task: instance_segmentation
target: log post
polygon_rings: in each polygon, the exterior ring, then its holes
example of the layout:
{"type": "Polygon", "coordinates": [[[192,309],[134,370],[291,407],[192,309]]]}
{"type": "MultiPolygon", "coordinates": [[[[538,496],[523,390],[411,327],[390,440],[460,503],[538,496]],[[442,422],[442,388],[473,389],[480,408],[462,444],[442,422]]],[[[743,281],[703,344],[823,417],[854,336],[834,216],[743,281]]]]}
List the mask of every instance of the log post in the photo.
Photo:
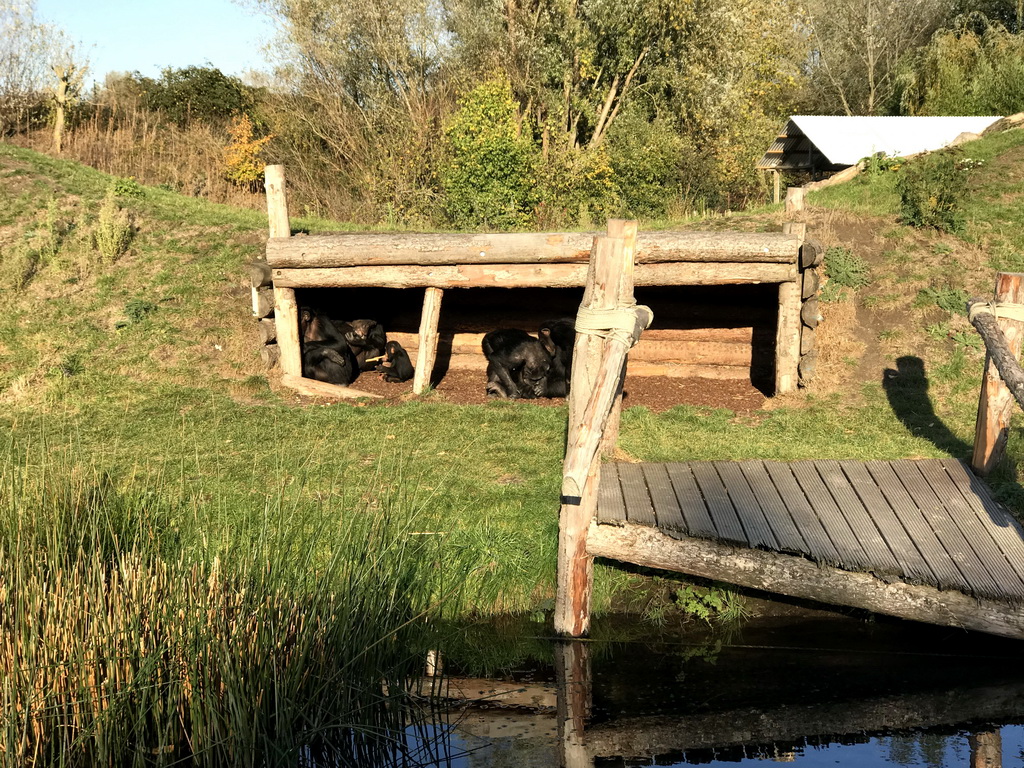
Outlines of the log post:
{"type": "MultiPolygon", "coordinates": [[[[593,580],[593,560],[586,548],[587,530],[596,511],[600,469],[600,456],[594,456],[579,496],[572,498],[563,495],[559,519],[556,602],[553,627],[557,633],[576,637],[584,635],[590,630],[590,602],[593,580]]],[[[632,265],[625,262],[626,249],[623,238],[597,237],[594,242],[581,309],[612,309],[632,300],[632,265]]],[[[605,346],[604,340],[591,334],[576,334],[569,400],[569,437],[566,455],[567,463],[575,452],[574,436],[579,434],[598,375],[605,346]]]]}
{"type": "Polygon", "coordinates": [[[786,189],[785,211],[786,213],[803,211],[805,206],[805,190],[801,187],[790,187],[786,189]]]}
{"type": "Polygon", "coordinates": [[[773,203],[777,204],[780,202],[781,186],[781,173],[777,170],[772,170],[773,180],[773,203]]]}
{"type": "Polygon", "coordinates": [[[778,314],[775,359],[775,394],[782,394],[795,390],[798,382],[798,367],[800,362],[801,334],[801,285],[797,280],[779,283],[778,296],[778,314]]]}
{"type": "Polygon", "coordinates": [[[970,734],[968,740],[970,751],[970,768],[1003,768],[1001,734],[997,729],[993,731],[970,734]]]}
{"type": "Polygon", "coordinates": [[[264,171],[269,223],[269,237],[274,238],[286,238],[290,236],[290,224],[288,214],[284,165],[267,165],[264,171]]]}
{"type": "MultiPolygon", "coordinates": [[[[273,290],[277,341],[280,352],[280,366],[285,375],[302,376],[301,349],[298,330],[298,308],[294,288],[280,288],[275,286],[273,290]]],[[[270,165],[265,167],[265,184],[267,199],[269,226],[269,237],[274,238],[286,238],[290,236],[290,225],[288,216],[284,170],[283,165],[270,165]]]]}
{"type": "Polygon", "coordinates": [[[443,290],[438,288],[428,287],[425,291],[423,307],[419,328],[417,356],[413,386],[413,392],[418,395],[423,394],[431,384],[431,377],[435,363],[438,343],[438,326],[443,290]]]}
{"type": "MultiPolygon", "coordinates": [[[[614,219],[608,222],[607,227],[609,236],[623,239],[623,264],[632,273],[636,259],[638,226],[637,221],[614,219]]],[[[610,456],[617,445],[619,431],[621,419],[622,401],[622,388],[625,375],[625,362],[624,362],[614,402],[603,435],[601,447],[601,455],[610,456]]],[[[632,285],[629,286],[630,294],[632,294],[632,285]]]]}
{"type": "Polygon", "coordinates": [[[301,349],[299,335],[299,315],[294,289],[288,288],[274,288],[274,308],[277,342],[280,352],[280,364],[283,373],[302,377],[301,349]]]}
{"type": "Polygon", "coordinates": [[[557,693],[556,713],[557,719],[558,747],[560,755],[559,765],[565,768],[592,768],[594,763],[587,750],[585,740],[585,726],[592,706],[591,689],[591,673],[589,651],[585,643],[578,641],[561,641],[555,643],[554,650],[557,693]]]}
{"type": "MultiPolygon", "coordinates": [[[[987,476],[999,462],[1006,444],[1015,397],[997,370],[996,357],[1001,351],[988,348],[978,407],[973,455],[971,464],[975,473],[982,477],[987,476]]],[[[995,288],[995,303],[1024,304],[1024,273],[997,273],[995,288]]],[[[1003,357],[1011,357],[1013,361],[1019,360],[1024,332],[1024,322],[999,316],[997,323],[1005,338],[1007,349],[1003,357]]]]}

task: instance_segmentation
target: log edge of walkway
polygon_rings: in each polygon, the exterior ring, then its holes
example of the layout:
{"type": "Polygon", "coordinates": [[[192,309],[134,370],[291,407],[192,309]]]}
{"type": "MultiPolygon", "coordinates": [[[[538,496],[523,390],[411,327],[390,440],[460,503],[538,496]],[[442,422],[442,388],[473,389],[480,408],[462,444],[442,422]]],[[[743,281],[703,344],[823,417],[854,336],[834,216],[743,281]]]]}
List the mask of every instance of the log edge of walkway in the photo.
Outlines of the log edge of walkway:
{"type": "Polygon", "coordinates": [[[676,538],[651,527],[627,523],[620,525],[595,522],[590,525],[587,538],[587,550],[590,555],[655,568],[674,571],[736,585],[834,605],[843,605],[910,620],[980,631],[1016,639],[1024,639],[1024,610],[1010,603],[978,598],[954,591],[896,581],[885,581],[870,573],[851,571],[817,563],[804,557],[728,545],[722,542],[683,536],[676,538]]]}

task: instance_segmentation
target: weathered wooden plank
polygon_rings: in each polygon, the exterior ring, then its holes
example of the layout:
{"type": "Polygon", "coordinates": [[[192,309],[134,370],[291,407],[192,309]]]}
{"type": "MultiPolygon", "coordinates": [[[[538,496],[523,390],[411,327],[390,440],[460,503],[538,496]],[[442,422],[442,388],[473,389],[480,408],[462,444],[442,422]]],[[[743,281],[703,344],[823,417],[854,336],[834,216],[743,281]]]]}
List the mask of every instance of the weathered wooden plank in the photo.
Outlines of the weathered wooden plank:
{"type": "Polygon", "coordinates": [[[898,518],[895,512],[862,462],[852,461],[840,461],[839,465],[866,508],[873,521],[878,528],[900,566],[900,571],[909,581],[940,585],[940,580],[930,567],[898,518]]]}
{"type": "Polygon", "coordinates": [[[670,479],[664,464],[658,463],[645,463],[640,465],[647,485],[654,508],[658,527],[667,530],[682,531],[686,529],[686,524],[670,479]]]}
{"type": "Polygon", "coordinates": [[[831,540],[821,522],[809,503],[787,464],[779,462],[765,462],[764,466],[808,547],[807,554],[817,560],[837,565],[843,562],[840,554],[831,540]]]}
{"type": "Polygon", "coordinates": [[[612,463],[603,464],[599,488],[598,521],[602,523],[621,525],[626,521],[626,510],[618,475],[618,464],[612,463]]]}
{"type": "Polygon", "coordinates": [[[715,537],[717,533],[709,512],[688,464],[667,464],[666,469],[671,481],[681,512],[686,524],[686,529],[692,536],[703,537],[715,537]]]}
{"type": "Polygon", "coordinates": [[[970,505],[959,492],[955,484],[939,461],[916,461],[917,467],[930,486],[950,517],[963,534],[972,548],[999,586],[999,594],[1019,599],[1024,597],[1024,583],[1011,566],[990,532],[992,524],[984,525],[970,505]]]}
{"type": "Polygon", "coordinates": [[[901,574],[900,565],[837,462],[830,460],[814,461],[815,468],[864,551],[871,569],[890,574],[901,574]]]}
{"type": "Polygon", "coordinates": [[[627,463],[618,464],[619,480],[625,503],[627,521],[635,524],[655,526],[656,522],[654,509],[640,465],[627,463]]]}
{"type": "Polygon", "coordinates": [[[800,461],[790,464],[790,468],[814,511],[840,556],[839,564],[856,569],[869,570],[871,565],[866,553],[820,477],[812,461],[800,461]]]}
{"type": "MultiPolygon", "coordinates": [[[[348,266],[421,265],[425,266],[491,263],[586,263],[596,233],[338,233],[297,237],[293,240],[272,239],[266,244],[269,263],[276,268],[342,267],[348,266]]],[[[643,233],[638,236],[637,261],[641,263],[676,262],[756,262],[797,263],[801,246],[801,237],[783,233],[698,232],[666,232],[643,233]]]]}
{"type": "Polygon", "coordinates": [[[756,497],[739,466],[731,462],[715,462],[715,467],[724,485],[751,544],[758,547],[777,548],[778,543],[756,497]]]}
{"type": "Polygon", "coordinates": [[[692,462],[690,467],[705,499],[719,538],[728,541],[752,545],[726,491],[725,487],[713,464],[709,462],[692,462]]]}
{"type": "Polygon", "coordinates": [[[892,461],[893,469],[934,531],[938,539],[969,583],[970,591],[978,595],[994,596],[1000,594],[998,581],[991,575],[963,533],[951,518],[942,503],[919,470],[919,462],[909,460],[892,461]]]}
{"type": "Polygon", "coordinates": [[[890,462],[875,460],[865,462],[865,467],[876,483],[903,526],[936,577],[938,587],[943,588],[954,588],[969,591],[971,586],[969,581],[957,566],[936,536],[933,529],[918,506],[898,478],[890,462]]]}
{"type": "Polygon", "coordinates": [[[853,572],[811,562],[805,558],[743,547],[704,539],[671,537],[654,528],[626,524],[622,529],[591,524],[587,539],[588,552],[594,556],[607,557],[648,567],[660,568],[835,605],[847,605],[912,620],[976,630],[1024,640],[1024,613],[1001,602],[928,586],[885,581],[868,573],[853,572]]]}
{"type": "Polygon", "coordinates": [[[953,459],[944,459],[940,462],[956,485],[958,490],[982,521],[988,528],[1018,575],[1024,578],[1024,529],[1016,519],[992,497],[990,491],[984,482],[968,470],[963,462],[953,459]]]}
{"type": "Polygon", "coordinates": [[[810,554],[810,549],[793,520],[787,508],[764,467],[763,461],[745,461],[737,464],[746,478],[771,529],[781,551],[806,554],[810,554]]]}

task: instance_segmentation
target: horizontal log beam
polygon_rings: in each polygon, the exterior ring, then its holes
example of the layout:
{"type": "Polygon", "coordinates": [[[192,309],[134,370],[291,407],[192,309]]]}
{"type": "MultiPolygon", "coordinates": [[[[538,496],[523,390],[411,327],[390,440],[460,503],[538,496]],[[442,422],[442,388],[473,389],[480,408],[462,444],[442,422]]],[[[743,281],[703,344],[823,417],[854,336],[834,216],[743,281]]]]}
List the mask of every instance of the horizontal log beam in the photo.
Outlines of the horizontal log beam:
{"type": "Polygon", "coordinates": [[[281,383],[285,386],[303,395],[311,397],[321,397],[331,399],[357,399],[362,398],[381,399],[380,395],[375,394],[344,386],[329,383],[290,374],[282,374],[281,383]]]}
{"type": "Polygon", "coordinates": [[[590,554],[648,567],[674,571],[774,593],[836,605],[848,606],[915,621],[974,630],[1024,640],[1024,611],[1010,605],[926,586],[884,582],[870,574],[848,571],[817,563],[801,557],[731,546],[721,542],[688,538],[675,539],[654,528],[628,524],[623,526],[601,525],[594,522],[588,532],[587,549],[590,554]]]}
{"type": "MultiPolygon", "coordinates": [[[[490,287],[513,288],[565,288],[584,287],[586,280],[587,264],[469,264],[437,266],[365,266],[299,269],[274,268],[274,283],[276,287],[303,288],[381,287],[394,288],[471,288],[490,287]]],[[[642,286],[706,285],[778,283],[793,281],[797,278],[796,264],[751,263],[680,263],[638,264],[635,269],[635,285],[642,286]]]]}
{"type": "MultiPolygon", "coordinates": [[[[587,263],[595,233],[503,233],[481,234],[453,233],[336,233],[331,234],[269,239],[267,246],[267,260],[273,268],[305,268],[353,266],[495,264],[587,263]]],[[[799,258],[800,239],[793,235],[778,233],[653,232],[638,235],[638,263],[678,262],[759,262],[796,263],[799,258]]]]}
{"type": "MultiPolygon", "coordinates": [[[[637,361],[690,364],[702,363],[722,365],[750,366],[752,359],[751,341],[734,343],[730,342],[684,340],[676,341],[648,340],[646,331],[644,337],[629,353],[629,364],[631,368],[637,361]]],[[[453,335],[442,333],[438,346],[438,353],[443,356],[450,355],[476,356],[483,360],[481,344],[484,333],[458,333],[453,335]]],[[[410,354],[419,347],[417,334],[405,332],[387,332],[388,340],[400,343],[410,354]]]]}

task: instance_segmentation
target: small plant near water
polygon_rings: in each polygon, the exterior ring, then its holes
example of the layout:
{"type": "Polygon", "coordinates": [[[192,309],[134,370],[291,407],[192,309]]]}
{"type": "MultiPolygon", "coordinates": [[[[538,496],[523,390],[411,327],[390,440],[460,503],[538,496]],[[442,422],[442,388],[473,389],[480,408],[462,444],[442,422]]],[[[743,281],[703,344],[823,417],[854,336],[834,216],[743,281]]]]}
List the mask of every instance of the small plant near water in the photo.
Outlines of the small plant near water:
{"type": "Polygon", "coordinates": [[[98,219],[93,234],[93,242],[95,249],[99,252],[101,265],[111,265],[119,258],[126,253],[134,237],[134,230],[129,213],[117,203],[115,188],[113,185],[109,190],[100,209],[98,219]]]}
{"type": "Polygon", "coordinates": [[[821,292],[820,296],[822,301],[834,301],[841,300],[844,295],[844,289],[857,289],[870,284],[869,268],[866,261],[860,257],[854,255],[850,249],[842,247],[831,247],[826,250],[824,257],[824,269],[828,279],[821,292]]]}

